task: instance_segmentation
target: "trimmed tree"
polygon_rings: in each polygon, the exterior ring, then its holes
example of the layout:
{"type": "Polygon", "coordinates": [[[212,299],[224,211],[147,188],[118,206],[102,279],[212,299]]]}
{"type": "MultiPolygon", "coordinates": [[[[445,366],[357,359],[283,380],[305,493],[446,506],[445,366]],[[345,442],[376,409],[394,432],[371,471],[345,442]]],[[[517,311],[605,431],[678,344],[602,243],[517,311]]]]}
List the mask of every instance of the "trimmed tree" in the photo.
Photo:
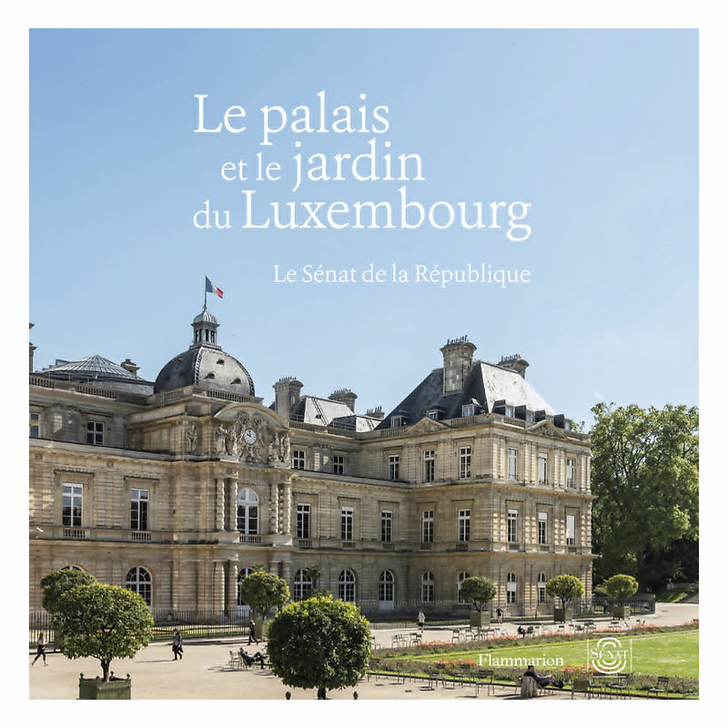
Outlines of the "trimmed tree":
{"type": "Polygon", "coordinates": [[[494,598],[497,592],[496,588],[490,580],[484,577],[467,577],[461,582],[459,594],[460,598],[470,603],[472,607],[470,622],[472,626],[481,626],[485,620],[483,613],[487,608],[488,603],[494,598]]]}
{"type": "Polygon", "coordinates": [[[53,632],[54,648],[63,651],[63,622],[58,612],[61,597],[77,586],[95,584],[97,580],[90,574],[80,570],[67,567],[50,573],[41,579],[40,584],[42,591],[42,606],[51,616],[51,625],[53,632]]]}
{"type": "Polygon", "coordinates": [[[570,617],[568,606],[572,599],[578,598],[582,596],[584,592],[584,588],[580,579],[573,575],[567,574],[564,574],[551,578],[546,584],[546,592],[550,595],[561,599],[561,609],[554,608],[554,617],[555,621],[564,621],[570,617]]]}
{"type": "Polygon", "coordinates": [[[139,595],[122,587],[94,583],[74,587],[59,597],[55,614],[63,625],[64,654],[71,659],[82,657],[94,657],[101,662],[104,683],[109,681],[110,665],[114,658],[131,658],[142,648],[149,644],[152,634],[153,618],[147,605],[139,595]]]}
{"type": "MultiPolygon", "coordinates": [[[[241,580],[240,585],[240,597],[243,604],[247,604],[254,613],[258,614],[263,622],[274,608],[280,609],[290,598],[289,588],[285,580],[272,573],[261,570],[256,570],[241,580]]],[[[260,624],[260,637],[263,633],[263,625],[260,624]]]]}
{"type": "Polygon", "coordinates": [[[355,605],[323,596],[317,596],[304,601],[292,603],[283,608],[271,623],[268,634],[268,648],[269,660],[274,673],[289,687],[317,688],[319,699],[326,699],[326,690],[356,686],[366,673],[371,652],[371,635],[368,621],[363,617],[355,605]]]}
{"type": "Polygon", "coordinates": [[[617,600],[618,606],[613,609],[615,616],[626,617],[628,609],[623,602],[637,592],[639,584],[635,578],[630,575],[622,574],[616,574],[606,580],[603,586],[608,595],[617,600]]]}

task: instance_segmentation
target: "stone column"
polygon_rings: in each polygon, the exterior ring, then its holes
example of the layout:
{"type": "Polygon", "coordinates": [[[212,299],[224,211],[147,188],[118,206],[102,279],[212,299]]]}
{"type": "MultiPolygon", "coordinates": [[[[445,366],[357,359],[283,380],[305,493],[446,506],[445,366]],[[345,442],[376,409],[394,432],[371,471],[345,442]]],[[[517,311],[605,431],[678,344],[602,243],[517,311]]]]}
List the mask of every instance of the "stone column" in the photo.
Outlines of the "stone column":
{"type": "Polygon", "coordinates": [[[215,480],[215,512],[214,529],[217,531],[221,531],[225,530],[225,498],[226,492],[225,483],[225,479],[221,477],[217,477],[215,480]]]}
{"type": "Polygon", "coordinates": [[[237,478],[231,477],[226,479],[225,491],[227,502],[227,519],[226,530],[231,531],[237,531],[237,501],[238,485],[237,478]]]}
{"type": "Polygon", "coordinates": [[[292,487],[290,479],[283,484],[283,495],[281,533],[286,534],[286,535],[291,533],[292,487]]]}
{"type": "Polygon", "coordinates": [[[213,561],[212,582],[211,609],[223,611],[226,605],[225,596],[225,563],[222,559],[213,561]]]}
{"type": "Polygon", "coordinates": [[[233,559],[229,559],[226,563],[225,600],[226,606],[229,612],[233,613],[237,606],[238,567],[237,561],[233,559]]]}

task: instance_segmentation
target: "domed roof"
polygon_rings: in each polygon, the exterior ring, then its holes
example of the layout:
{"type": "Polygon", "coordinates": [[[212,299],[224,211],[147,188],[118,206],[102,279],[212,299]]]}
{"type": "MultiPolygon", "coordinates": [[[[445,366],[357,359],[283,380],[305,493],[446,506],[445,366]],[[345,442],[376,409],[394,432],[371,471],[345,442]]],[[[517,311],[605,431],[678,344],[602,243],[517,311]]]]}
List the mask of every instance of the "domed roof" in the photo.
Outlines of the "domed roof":
{"type": "Polygon", "coordinates": [[[217,329],[219,325],[216,319],[207,309],[206,304],[203,311],[194,318],[192,325],[194,334],[192,347],[172,359],[161,370],[153,387],[155,393],[177,389],[191,385],[214,390],[220,390],[253,397],[255,393],[253,380],[243,365],[236,359],[222,350],[217,343],[217,329]]]}
{"type": "Polygon", "coordinates": [[[170,360],[161,370],[154,384],[154,393],[177,389],[191,385],[209,389],[220,390],[245,395],[255,395],[254,384],[249,373],[239,361],[218,347],[198,344],[170,360]]]}

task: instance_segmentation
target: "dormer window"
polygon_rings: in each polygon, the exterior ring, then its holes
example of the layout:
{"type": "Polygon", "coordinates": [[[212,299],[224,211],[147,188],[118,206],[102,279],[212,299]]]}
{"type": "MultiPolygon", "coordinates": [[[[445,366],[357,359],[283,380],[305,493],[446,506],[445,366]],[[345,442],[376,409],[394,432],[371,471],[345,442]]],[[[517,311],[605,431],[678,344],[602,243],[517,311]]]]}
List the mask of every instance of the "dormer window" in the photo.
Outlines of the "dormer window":
{"type": "Polygon", "coordinates": [[[515,417],[515,408],[511,405],[506,405],[505,408],[505,416],[507,417],[511,417],[511,418],[515,417]]]}
{"type": "Polygon", "coordinates": [[[404,420],[403,416],[399,415],[396,415],[391,417],[391,427],[394,428],[402,427],[403,425],[404,420]]]}
{"type": "Polygon", "coordinates": [[[465,417],[474,416],[475,412],[475,405],[471,403],[470,404],[466,404],[462,406],[462,416],[465,417]]]}
{"type": "Polygon", "coordinates": [[[217,362],[218,365],[224,365],[224,363],[225,363],[223,359],[218,359],[217,362]]]}
{"type": "Polygon", "coordinates": [[[428,411],[427,412],[427,417],[433,420],[438,420],[438,411],[437,409],[433,409],[428,411]]]}
{"type": "Polygon", "coordinates": [[[214,373],[211,372],[207,374],[205,378],[208,379],[214,379],[215,377],[214,373]]]}

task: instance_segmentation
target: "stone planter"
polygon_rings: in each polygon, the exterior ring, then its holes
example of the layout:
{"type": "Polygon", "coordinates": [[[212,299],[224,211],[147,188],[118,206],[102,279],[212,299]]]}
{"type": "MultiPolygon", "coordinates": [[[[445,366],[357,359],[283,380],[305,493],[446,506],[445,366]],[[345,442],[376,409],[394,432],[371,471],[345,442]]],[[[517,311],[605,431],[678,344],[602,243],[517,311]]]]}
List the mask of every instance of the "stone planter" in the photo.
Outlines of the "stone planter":
{"type": "Polygon", "coordinates": [[[613,605],[611,608],[611,612],[614,617],[621,618],[623,619],[630,616],[630,608],[626,606],[613,605]]]}
{"type": "Polygon", "coordinates": [[[564,623],[571,620],[573,617],[573,609],[569,608],[564,609],[554,607],[554,623],[564,623]]]}
{"type": "Polygon", "coordinates": [[[470,627],[480,627],[487,626],[490,622],[490,616],[488,612],[480,611],[470,611],[470,627]]]}
{"type": "Polygon", "coordinates": [[[79,700],[131,700],[131,680],[129,676],[124,679],[113,678],[108,682],[103,682],[102,678],[98,677],[94,678],[84,678],[82,673],[79,680],[79,700]]]}

